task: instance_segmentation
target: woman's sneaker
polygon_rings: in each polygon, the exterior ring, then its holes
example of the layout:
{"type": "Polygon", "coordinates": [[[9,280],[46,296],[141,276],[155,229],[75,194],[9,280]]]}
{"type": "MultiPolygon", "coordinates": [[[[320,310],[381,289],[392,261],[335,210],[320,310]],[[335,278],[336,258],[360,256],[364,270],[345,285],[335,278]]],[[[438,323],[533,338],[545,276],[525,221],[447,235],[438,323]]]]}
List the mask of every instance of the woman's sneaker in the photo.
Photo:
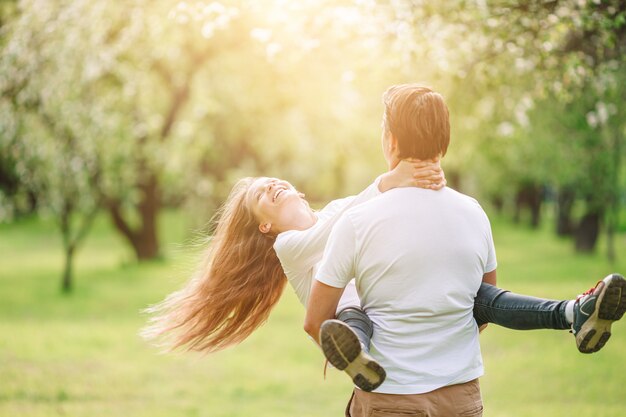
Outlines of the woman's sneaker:
{"type": "Polygon", "coordinates": [[[326,320],[322,325],[320,331],[320,336],[321,346],[325,356],[330,363],[337,369],[345,371],[352,379],[356,386],[365,391],[372,391],[381,385],[385,379],[386,373],[382,366],[374,359],[364,351],[356,334],[347,324],[339,320],[326,320]]]}
{"type": "Polygon", "coordinates": [[[626,310],[626,279],[618,274],[611,274],[601,281],[593,288],[578,297],[574,305],[574,316],[572,326],[572,332],[575,336],[578,350],[583,353],[591,353],[599,351],[606,343],[611,335],[611,327],[612,323],[622,318],[626,310]]]}

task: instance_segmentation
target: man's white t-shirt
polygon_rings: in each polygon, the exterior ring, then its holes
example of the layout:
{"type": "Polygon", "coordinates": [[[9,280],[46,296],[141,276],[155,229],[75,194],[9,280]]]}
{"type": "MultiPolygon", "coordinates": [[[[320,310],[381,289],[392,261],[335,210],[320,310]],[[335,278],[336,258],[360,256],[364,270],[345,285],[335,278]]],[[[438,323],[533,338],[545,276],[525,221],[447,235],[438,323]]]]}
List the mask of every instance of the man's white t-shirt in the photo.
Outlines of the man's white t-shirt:
{"type": "Polygon", "coordinates": [[[467,382],[480,376],[484,373],[480,350],[477,325],[473,317],[474,300],[485,273],[496,270],[496,257],[489,220],[476,200],[448,188],[437,191],[414,188],[399,188],[387,192],[344,213],[331,232],[316,279],[330,286],[342,288],[354,277],[363,308],[374,323],[371,353],[387,371],[387,379],[375,392],[397,394],[412,394],[429,392],[444,386],[467,382]]]}
{"type": "MultiPolygon", "coordinates": [[[[358,195],[332,201],[321,210],[315,213],[318,221],[311,228],[304,230],[293,230],[279,233],[273,246],[289,282],[301,303],[306,307],[307,306],[313,280],[327,242],[333,227],[345,211],[362,203],[380,195],[379,187],[380,177],[358,195]]],[[[337,308],[337,313],[346,307],[353,306],[360,307],[360,303],[353,280],[347,286],[337,308]]]]}

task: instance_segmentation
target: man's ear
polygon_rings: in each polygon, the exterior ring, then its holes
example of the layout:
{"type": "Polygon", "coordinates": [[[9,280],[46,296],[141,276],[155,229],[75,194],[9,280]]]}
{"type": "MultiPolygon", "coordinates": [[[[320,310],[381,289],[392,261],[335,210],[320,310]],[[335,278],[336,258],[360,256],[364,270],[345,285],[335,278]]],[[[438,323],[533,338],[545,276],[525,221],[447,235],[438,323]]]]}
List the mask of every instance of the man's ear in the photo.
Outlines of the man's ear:
{"type": "Polygon", "coordinates": [[[394,135],[390,132],[389,135],[389,150],[391,154],[393,154],[397,151],[398,147],[398,142],[394,135]]]}
{"type": "Polygon", "coordinates": [[[263,223],[258,226],[260,232],[265,234],[268,233],[271,229],[271,223],[263,223]]]}

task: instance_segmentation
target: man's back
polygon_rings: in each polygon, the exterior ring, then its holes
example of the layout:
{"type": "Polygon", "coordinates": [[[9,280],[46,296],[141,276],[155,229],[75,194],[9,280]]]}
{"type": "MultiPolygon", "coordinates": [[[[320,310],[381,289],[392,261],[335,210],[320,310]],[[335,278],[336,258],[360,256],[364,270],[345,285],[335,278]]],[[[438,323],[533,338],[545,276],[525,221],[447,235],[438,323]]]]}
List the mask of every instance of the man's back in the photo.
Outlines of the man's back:
{"type": "Polygon", "coordinates": [[[367,203],[348,211],[333,232],[317,279],[330,285],[342,286],[337,277],[355,276],[363,307],[375,324],[371,353],[387,369],[387,380],[376,392],[399,394],[410,394],[428,392],[443,386],[470,381],[483,374],[477,328],[472,313],[474,298],[485,273],[495,269],[495,255],[488,219],[476,201],[451,189],[436,191],[413,188],[400,188],[388,192],[367,203]]]}

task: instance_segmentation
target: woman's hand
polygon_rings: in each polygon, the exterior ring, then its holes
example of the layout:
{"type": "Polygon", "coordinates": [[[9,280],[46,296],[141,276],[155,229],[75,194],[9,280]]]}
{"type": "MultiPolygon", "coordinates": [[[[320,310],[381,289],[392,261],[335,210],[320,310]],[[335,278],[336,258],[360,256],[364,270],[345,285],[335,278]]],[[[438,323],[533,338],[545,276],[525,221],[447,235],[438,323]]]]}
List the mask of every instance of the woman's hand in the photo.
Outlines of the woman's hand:
{"type": "Polygon", "coordinates": [[[432,160],[425,160],[425,161],[413,159],[402,160],[393,170],[382,175],[379,185],[379,191],[384,192],[394,188],[407,187],[416,187],[435,190],[438,190],[446,186],[446,181],[444,173],[441,168],[439,158],[432,160]]]}

